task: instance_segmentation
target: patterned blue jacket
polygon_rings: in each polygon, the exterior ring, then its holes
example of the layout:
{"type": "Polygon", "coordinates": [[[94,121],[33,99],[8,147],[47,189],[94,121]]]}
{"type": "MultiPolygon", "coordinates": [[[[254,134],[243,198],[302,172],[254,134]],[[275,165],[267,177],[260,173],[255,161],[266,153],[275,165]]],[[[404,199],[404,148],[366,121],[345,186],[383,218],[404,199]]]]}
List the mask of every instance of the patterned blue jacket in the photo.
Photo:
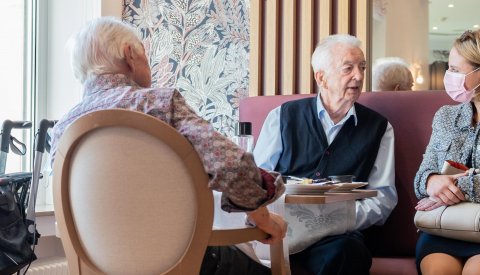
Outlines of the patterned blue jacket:
{"type": "MultiPolygon", "coordinates": [[[[471,102],[457,105],[441,107],[434,116],[432,127],[432,134],[421,164],[419,170],[416,175],[414,182],[416,196],[420,199],[428,196],[426,189],[426,183],[427,179],[430,174],[439,174],[445,160],[451,160],[476,168],[480,168],[480,156],[479,125],[473,127],[473,107],[471,102]]],[[[480,202],[480,175],[461,176],[458,180],[458,186],[464,193],[467,200],[474,202],[480,202]]]]}

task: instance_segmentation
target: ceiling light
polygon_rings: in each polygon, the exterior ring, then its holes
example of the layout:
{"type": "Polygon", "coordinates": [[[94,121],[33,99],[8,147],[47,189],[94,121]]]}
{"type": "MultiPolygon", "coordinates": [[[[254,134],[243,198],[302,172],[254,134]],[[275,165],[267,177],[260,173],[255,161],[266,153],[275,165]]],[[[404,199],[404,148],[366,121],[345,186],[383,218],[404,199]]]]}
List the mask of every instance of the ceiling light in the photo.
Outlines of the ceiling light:
{"type": "Polygon", "coordinates": [[[454,6],[454,4],[449,4],[448,6],[449,8],[453,8],[454,6]]]}
{"type": "MultiPolygon", "coordinates": [[[[431,28],[434,30],[438,30],[438,28],[439,27],[435,26],[431,28]]],[[[477,26],[478,28],[478,25],[477,26]]]]}
{"type": "Polygon", "coordinates": [[[473,28],[479,28],[479,26],[480,25],[477,24],[473,25],[473,28]]]}

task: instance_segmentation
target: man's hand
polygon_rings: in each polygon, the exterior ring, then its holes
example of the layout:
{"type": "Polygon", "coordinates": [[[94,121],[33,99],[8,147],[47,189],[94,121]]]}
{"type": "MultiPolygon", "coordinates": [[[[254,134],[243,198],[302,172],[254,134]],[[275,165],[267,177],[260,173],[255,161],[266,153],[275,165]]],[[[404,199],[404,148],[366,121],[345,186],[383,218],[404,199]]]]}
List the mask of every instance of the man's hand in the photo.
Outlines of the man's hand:
{"type": "Polygon", "coordinates": [[[428,178],[427,183],[427,193],[431,198],[432,200],[444,203],[444,205],[452,205],[460,202],[465,200],[465,197],[463,193],[456,185],[456,181],[459,177],[467,175],[467,172],[453,175],[432,175],[428,178]]]}
{"type": "Polygon", "coordinates": [[[429,198],[424,198],[420,200],[415,207],[415,210],[420,211],[428,211],[433,210],[441,206],[447,205],[442,202],[438,202],[433,200],[429,198]]]}
{"type": "Polygon", "coordinates": [[[270,238],[265,240],[261,240],[262,243],[267,244],[272,244],[280,242],[285,236],[287,228],[287,224],[282,217],[273,213],[270,213],[266,207],[261,207],[253,211],[248,213],[248,218],[260,229],[266,232],[266,233],[270,234],[270,238]]]}

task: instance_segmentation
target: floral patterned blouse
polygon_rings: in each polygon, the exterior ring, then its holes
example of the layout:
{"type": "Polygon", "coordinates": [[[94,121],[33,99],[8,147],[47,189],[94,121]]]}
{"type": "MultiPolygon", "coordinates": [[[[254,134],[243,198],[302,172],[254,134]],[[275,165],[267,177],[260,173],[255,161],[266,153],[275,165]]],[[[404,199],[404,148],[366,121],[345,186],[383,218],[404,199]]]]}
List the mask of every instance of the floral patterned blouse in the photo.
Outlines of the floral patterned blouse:
{"type": "MultiPolygon", "coordinates": [[[[450,160],[461,163],[471,168],[480,168],[480,125],[472,126],[473,109],[471,102],[452,106],[444,106],[439,109],[435,115],[432,126],[432,134],[421,164],[414,181],[415,192],[418,199],[428,197],[426,190],[426,184],[428,176],[432,174],[440,174],[443,164],[445,160],[450,160]]],[[[456,184],[463,192],[468,201],[476,202],[480,202],[480,175],[471,175],[459,177],[456,184]]]]}
{"type": "Polygon", "coordinates": [[[94,77],[84,82],[84,93],[82,101],[67,113],[55,126],[53,130],[54,134],[52,141],[52,160],[53,162],[58,141],[66,128],[78,118],[90,112],[105,109],[119,108],[139,111],[155,117],[165,122],[173,127],[190,141],[198,153],[210,178],[209,185],[211,189],[223,192],[222,201],[222,209],[229,212],[252,210],[272,202],[282,194],[284,190],[283,182],[280,175],[274,172],[267,173],[258,169],[251,154],[245,152],[228,139],[213,129],[209,123],[197,115],[186,103],[183,97],[177,90],[169,88],[142,88],[122,74],[106,74],[94,77]]]}

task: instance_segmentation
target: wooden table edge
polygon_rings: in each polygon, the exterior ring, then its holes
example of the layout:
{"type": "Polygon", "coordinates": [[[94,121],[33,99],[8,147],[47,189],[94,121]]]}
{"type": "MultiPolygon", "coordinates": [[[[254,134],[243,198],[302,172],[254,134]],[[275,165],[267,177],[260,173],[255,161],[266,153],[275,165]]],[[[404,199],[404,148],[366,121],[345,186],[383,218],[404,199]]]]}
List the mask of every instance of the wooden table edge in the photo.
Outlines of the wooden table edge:
{"type": "Polygon", "coordinates": [[[349,192],[328,192],[321,194],[315,195],[317,194],[299,195],[287,194],[285,197],[285,204],[323,204],[337,202],[367,198],[377,196],[377,190],[354,190],[349,192]]]}

